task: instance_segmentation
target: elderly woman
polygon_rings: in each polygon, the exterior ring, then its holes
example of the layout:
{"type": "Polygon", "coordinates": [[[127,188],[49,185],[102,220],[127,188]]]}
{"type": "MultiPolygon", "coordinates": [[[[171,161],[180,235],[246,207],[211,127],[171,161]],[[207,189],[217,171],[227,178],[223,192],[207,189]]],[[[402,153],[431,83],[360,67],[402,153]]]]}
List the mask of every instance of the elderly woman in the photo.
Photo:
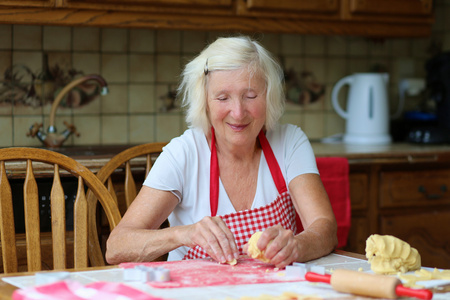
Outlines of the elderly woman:
{"type": "Polygon", "coordinates": [[[312,148],[306,136],[299,127],[292,125],[279,125],[278,121],[283,112],[284,99],[282,70],[268,52],[258,43],[247,37],[218,38],[185,66],[179,90],[183,103],[187,108],[186,120],[190,127],[184,134],[172,140],[164,149],[151,170],[140,192],[108,239],[106,257],[108,262],[114,264],[129,261],[150,261],[169,252],[169,260],[210,257],[222,263],[231,261],[245,253],[250,236],[257,231],[263,231],[257,246],[276,267],[283,268],[293,262],[304,262],[330,253],[337,243],[335,218],[325,190],[319,176],[312,148]],[[167,217],[170,223],[170,228],[158,229],[167,217]]]}

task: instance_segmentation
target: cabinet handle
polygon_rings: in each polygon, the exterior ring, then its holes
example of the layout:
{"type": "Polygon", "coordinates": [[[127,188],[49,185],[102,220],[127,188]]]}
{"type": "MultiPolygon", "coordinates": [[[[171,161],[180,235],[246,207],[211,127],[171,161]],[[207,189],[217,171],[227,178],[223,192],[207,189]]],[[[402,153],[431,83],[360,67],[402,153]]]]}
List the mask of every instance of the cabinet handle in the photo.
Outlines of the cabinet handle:
{"type": "Polygon", "coordinates": [[[428,194],[428,193],[425,187],[422,185],[419,186],[418,189],[419,192],[424,194],[427,199],[441,199],[447,191],[447,187],[445,184],[440,186],[441,194],[428,194]]]}

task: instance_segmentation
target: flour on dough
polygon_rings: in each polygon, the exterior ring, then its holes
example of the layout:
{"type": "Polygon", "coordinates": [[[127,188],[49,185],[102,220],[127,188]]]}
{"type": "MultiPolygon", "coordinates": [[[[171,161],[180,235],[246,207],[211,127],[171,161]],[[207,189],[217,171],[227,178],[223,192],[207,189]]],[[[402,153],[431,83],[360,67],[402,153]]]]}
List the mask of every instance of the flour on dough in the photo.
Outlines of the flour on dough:
{"type": "Polygon", "coordinates": [[[407,243],[391,235],[381,235],[375,234],[368,237],[366,244],[366,257],[368,258],[372,271],[379,274],[388,274],[405,273],[409,271],[417,270],[421,268],[421,258],[417,250],[413,248],[407,243]]]}
{"type": "Polygon", "coordinates": [[[262,233],[263,232],[255,232],[251,237],[249,240],[247,254],[251,257],[255,259],[258,259],[264,262],[270,262],[270,260],[265,257],[265,250],[261,250],[257,247],[257,243],[262,233]]]}

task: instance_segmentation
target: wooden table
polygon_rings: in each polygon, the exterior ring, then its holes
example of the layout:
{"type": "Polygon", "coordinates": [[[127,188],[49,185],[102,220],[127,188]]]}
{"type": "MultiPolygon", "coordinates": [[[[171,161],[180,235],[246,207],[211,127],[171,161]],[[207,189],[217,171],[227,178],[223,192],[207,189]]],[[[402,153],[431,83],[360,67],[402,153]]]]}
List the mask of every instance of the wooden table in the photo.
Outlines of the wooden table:
{"type": "MultiPolygon", "coordinates": [[[[172,299],[194,299],[198,300],[223,299],[229,298],[238,299],[242,296],[258,296],[264,293],[266,294],[271,293],[278,295],[285,291],[289,291],[303,295],[312,295],[326,297],[323,299],[342,299],[343,294],[340,294],[332,290],[331,286],[324,284],[311,284],[305,281],[297,281],[293,282],[249,284],[245,285],[199,287],[195,288],[172,288],[164,289],[152,288],[142,283],[126,283],[132,286],[140,288],[144,287],[146,292],[154,296],[172,299]]],[[[337,251],[331,255],[312,262],[318,265],[325,266],[328,272],[335,269],[344,264],[349,269],[358,270],[360,266],[364,266],[364,271],[368,271],[371,267],[363,260],[365,259],[363,255],[339,251],[337,251]]],[[[86,275],[90,276],[91,282],[100,281],[106,281],[115,282],[120,281],[123,275],[123,270],[116,266],[89,268],[82,270],[71,270],[75,276],[80,276],[74,278],[80,278],[86,275]]],[[[2,280],[0,282],[0,299],[11,299],[13,291],[18,288],[2,280]]],[[[26,273],[4,274],[0,276],[0,279],[7,277],[22,278],[29,282],[33,278],[34,272],[28,272],[26,273]]],[[[345,300],[356,299],[374,299],[372,298],[360,297],[344,295],[345,300]]],[[[449,299],[450,293],[440,295],[435,299],[449,299]]]]}

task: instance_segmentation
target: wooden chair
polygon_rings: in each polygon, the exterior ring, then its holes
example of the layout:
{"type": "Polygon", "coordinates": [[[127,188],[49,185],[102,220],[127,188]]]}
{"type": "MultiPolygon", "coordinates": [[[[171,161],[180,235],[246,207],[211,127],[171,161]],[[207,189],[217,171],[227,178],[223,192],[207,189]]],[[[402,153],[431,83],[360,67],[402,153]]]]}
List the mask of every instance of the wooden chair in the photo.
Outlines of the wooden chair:
{"type": "MultiPolygon", "coordinates": [[[[122,214],[124,213],[136,196],[138,190],[134,174],[138,172],[143,173],[141,177],[145,178],[157,157],[162,151],[162,149],[167,143],[158,142],[160,143],[149,143],[132,147],[123,151],[115,156],[97,172],[97,176],[102,183],[106,184],[108,190],[115,200],[122,214]],[[123,184],[116,184],[115,188],[111,177],[120,173],[124,173],[124,180],[123,184]],[[135,161],[139,159],[146,160],[139,162],[135,161]]],[[[97,209],[97,200],[95,195],[88,191],[87,196],[89,207],[89,257],[92,266],[101,266],[105,265],[104,254],[101,250],[99,236],[99,221],[101,218],[94,217],[99,213],[97,209]]]]}
{"type": "Polygon", "coordinates": [[[51,237],[47,238],[47,242],[51,240],[51,251],[53,259],[50,269],[66,269],[67,255],[72,250],[65,246],[71,238],[72,232],[66,232],[66,204],[64,190],[60,180],[64,176],[77,177],[76,197],[73,205],[73,268],[88,268],[88,207],[85,192],[85,184],[100,202],[105,212],[111,228],[115,227],[122,218],[113,198],[106,188],[91,171],[73,159],[64,155],[50,150],[34,148],[0,148],[0,223],[3,269],[5,273],[18,272],[18,248],[15,244],[26,243],[26,263],[28,271],[38,271],[43,269],[43,257],[41,253],[44,233],[40,229],[40,207],[38,191],[39,187],[34,174],[38,172],[53,179],[50,196],[51,210],[51,237]],[[25,226],[25,237],[21,239],[16,235],[14,210],[22,199],[13,199],[10,182],[20,177],[23,181],[23,210],[25,226]]]}

